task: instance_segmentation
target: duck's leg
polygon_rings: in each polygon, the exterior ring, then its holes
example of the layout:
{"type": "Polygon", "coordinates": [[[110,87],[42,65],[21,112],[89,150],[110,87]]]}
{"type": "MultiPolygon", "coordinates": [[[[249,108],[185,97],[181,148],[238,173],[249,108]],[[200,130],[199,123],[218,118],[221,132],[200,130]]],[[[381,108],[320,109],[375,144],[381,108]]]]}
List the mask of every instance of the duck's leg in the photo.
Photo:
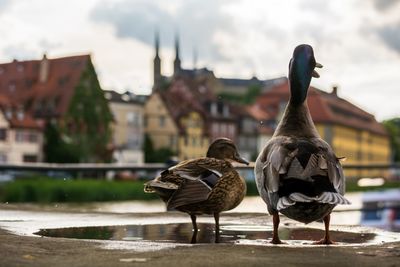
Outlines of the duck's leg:
{"type": "Polygon", "coordinates": [[[193,232],[192,236],[191,243],[194,244],[197,242],[197,237],[198,229],[196,221],[196,215],[190,214],[191,220],[192,220],[193,232]]]}
{"type": "Polygon", "coordinates": [[[279,236],[278,231],[280,220],[278,212],[274,213],[273,214],[273,235],[271,243],[274,244],[285,244],[280,240],[279,236]]]}
{"type": "Polygon", "coordinates": [[[219,213],[214,213],[215,225],[215,243],[219,243],[220,239],[219,241],[220,238],[219,227],[219,213]]]}
{"type": "Polygon", "coordinates": [[[326,245],[333,244],[335,243],[330,239],[329,231],[330,219],[330,213],[323,218],[323,219],[325,227],[325,234],[324,238],[320,240],[313,243],[314,244],[322,244],[326,245]]]}

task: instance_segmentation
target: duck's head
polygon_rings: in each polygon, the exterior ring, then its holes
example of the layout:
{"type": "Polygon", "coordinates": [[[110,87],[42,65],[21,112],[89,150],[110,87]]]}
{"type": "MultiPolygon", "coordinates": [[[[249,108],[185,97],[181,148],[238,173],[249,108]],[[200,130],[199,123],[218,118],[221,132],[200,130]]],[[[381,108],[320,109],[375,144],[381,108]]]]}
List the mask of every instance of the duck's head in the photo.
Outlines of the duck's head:
{"type": "Polygon", "coordinates": [[[289,66],[289,76],[291,95],[291,101],[296,104],[300,104],[305,101],[310,83],[312,77],[319,78],[319,74],[315,70],[315,68],[322,68],[322,65],[316,62],[314,55],[313,48],[309,45],[303,44],[296,47],[293,53],[293,56],[290,61],[289,66]]]}
{"type": "Polygon", "coordinates": [[[215,140],[214,140],[209,147],[208,151],[206,156],[209,157],[218,159],[222,159],[242,163],[248,165],[249,163],[248,161],[242,158],[239,154],[235,145],[232,140],[231,140],[227,138],[219,138],[215,140]]]}

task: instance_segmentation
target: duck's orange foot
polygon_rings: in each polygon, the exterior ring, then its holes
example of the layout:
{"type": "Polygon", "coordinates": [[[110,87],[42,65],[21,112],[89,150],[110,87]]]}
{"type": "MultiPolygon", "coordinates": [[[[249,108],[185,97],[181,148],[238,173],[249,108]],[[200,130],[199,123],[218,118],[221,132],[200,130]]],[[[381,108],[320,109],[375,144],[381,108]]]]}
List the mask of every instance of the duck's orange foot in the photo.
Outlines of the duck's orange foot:
{"type": "Polygon", "coordinates": [[[324,238],[318,241],[313,242],[312,244],[317,245],[331,245],[336,243],[334,242],[330,239],[324,238]]]}

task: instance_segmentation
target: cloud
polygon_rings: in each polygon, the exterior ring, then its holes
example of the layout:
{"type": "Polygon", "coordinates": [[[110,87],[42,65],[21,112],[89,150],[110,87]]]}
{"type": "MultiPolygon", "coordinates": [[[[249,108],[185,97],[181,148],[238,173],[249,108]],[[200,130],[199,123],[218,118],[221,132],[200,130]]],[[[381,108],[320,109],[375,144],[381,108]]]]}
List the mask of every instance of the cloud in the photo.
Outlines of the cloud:
{"type": "Polygon", "coordinates": [[[4,12],[6,9],[7,8],[8,8],[11,2],[9,1],[11,0],[0,0],[0,13],[4,12]]]}
{"type": "Polygon", "coordinates": [[[400,53],[400,21],[394,24],[388,25],[387,25],[378,29],[377,32],[387,46],[392,49],[399,53],[400,53]]]}
{"type": "Polygon", "coordinates": [[[189,0],[185,1],[177,0],[168,1],[167,6],[165,1],[155,0],[140,1],[142,0],[131,1],[125,0],[121,2],[113,2],[109,0],[104,0],[96,5],[92,11],[90,16],[91,20],[97,23],[104,23],[112,26],[115,30],[116,36],[120,38],[131,38],[150,45],[154,44],[154,31],[159,30],[161,37],[161,47],[173,47],[175,34],[179,31],[182,54],[185,58],[191,57],[194,47],[199,51],[200,57],[217,60],[222,60],[225,58],[222,46],[216,41],[217,35],[227,33],[234,33],[232,19],[228,14],[223,11],[224,6],[231,2],[224,0],[205,0],[201,1],[189,0]]]}
{"type": "Polygon", "coordinates": [[[399,0],[374,0],[374,5],[377,10],[382,11],[386,11],[396,5],[400,2],[399,0]]]}
{"type": "Polygon", "coordinates": [[[3,48],[3,54],[8,57],[12,59],[22,60],[26,60],[34,58],[37,54],[36,50],[29,47],[24,43],[18,43],[20,44],[9,45],[3,48]]]}

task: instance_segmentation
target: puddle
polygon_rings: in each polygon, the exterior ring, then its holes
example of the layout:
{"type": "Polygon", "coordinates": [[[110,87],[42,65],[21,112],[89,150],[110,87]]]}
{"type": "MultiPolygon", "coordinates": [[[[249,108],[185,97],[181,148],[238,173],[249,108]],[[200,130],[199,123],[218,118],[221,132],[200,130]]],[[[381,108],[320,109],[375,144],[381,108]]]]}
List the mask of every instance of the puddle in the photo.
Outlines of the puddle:
{"type": "MultiPolygon", "coordinates": [[[[126,225],[118,226],[84,227],[77,227],[53,229],[43,229],[36,233],[36,235],[51,237],[58,237],[82,239],[137,241],[151,241],[171,243],[190,243],[192,236],[192,225],[189,223],[175,223],[173,224],[126,225]]],[[[264,240],[272,238],[272,230],[270,226],[252,225],[220,225],[220,243],[241,243],[245,244],[253,240],[264,240]]],[[[311,242],[322,238],[324,234],[324,230],[304,227],[280,227],[279,233],[281,240],[300,241],[311,242]]],[[[361,233],[342,231],[330,231],[332,239],[341,244],[358,245],[374,244],[378,243],[381,239],[377,233],[361,233]]],[[[208,223],[198,223],[199,231],[197,235],[197,243],[214,243],[214,224],[208,223]]]]}

